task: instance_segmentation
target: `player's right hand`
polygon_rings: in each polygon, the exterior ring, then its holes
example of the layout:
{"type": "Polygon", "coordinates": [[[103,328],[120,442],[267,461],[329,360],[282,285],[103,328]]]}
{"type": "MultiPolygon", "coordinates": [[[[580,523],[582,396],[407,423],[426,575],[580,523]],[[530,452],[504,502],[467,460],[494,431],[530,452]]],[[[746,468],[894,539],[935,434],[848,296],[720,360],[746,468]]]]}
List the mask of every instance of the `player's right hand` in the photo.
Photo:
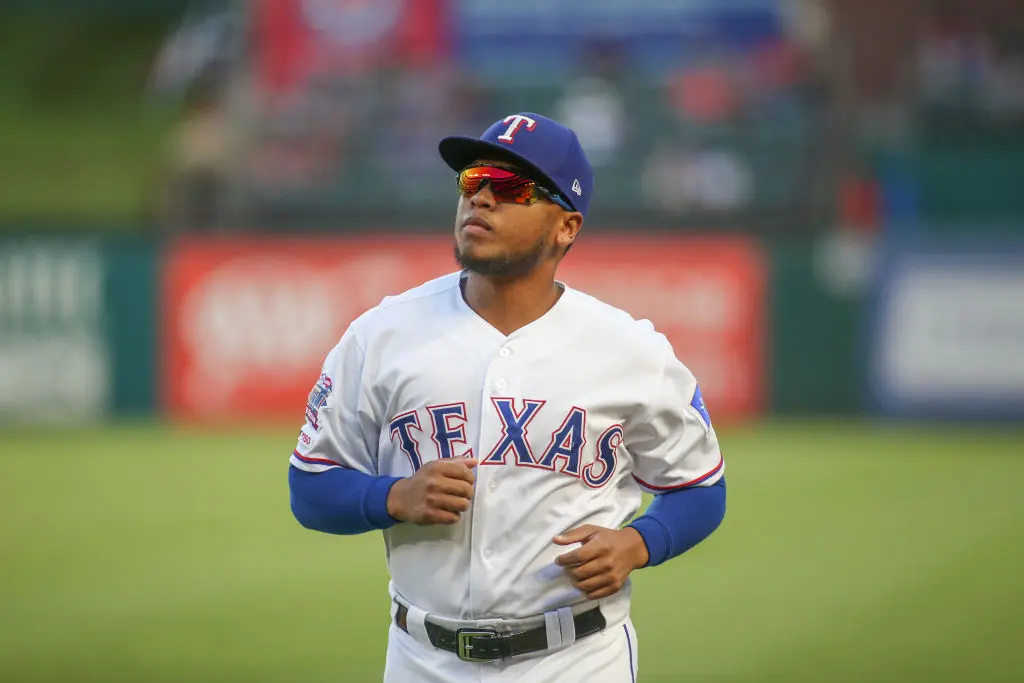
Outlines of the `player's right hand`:
{"type": "Polygon", "coordinates": [[[479,462],[474,458],[450,458],[427,462],[412,476],[400,480],[391,487],[387,500],[387,511],[395,520],[423,525],[451,525],[458,522],[462,513],[468,510],[473,497],[475,476],[473,469],[479,462]]]}

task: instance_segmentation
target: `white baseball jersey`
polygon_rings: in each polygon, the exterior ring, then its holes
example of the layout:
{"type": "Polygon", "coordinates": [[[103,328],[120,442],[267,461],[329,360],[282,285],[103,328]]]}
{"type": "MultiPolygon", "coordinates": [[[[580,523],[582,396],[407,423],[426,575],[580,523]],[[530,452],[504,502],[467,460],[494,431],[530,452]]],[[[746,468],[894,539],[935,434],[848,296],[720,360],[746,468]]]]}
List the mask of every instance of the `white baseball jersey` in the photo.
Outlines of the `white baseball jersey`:
{"type": "MultiPolygon", "coordinates": [[[[724,466],[717,439],[693,374],[676,358],[668,341],[650,325],[567,286],[555,305],[544,316],[506,336],[478,316],[463,300],[458,272],[385,300],[353,322],[328,357],[312,394],[292,465],[315,473],[337,465],[373,475],[408,476],[432,459],[470,455],[479,459],[473,505],[454,526],[424,526],[402,523],[383,531],[393,592],[421,609],[453,619],[519,618],[586,601],[553,560],[572,548],[553,544],[553,536],[584,524],[618,528],[639,510],[642,489],[659,492],[715,483],[723,474],[724,466]]],[[[628,615],[629,585],[602,603],[609,624],[628,615]]]]}

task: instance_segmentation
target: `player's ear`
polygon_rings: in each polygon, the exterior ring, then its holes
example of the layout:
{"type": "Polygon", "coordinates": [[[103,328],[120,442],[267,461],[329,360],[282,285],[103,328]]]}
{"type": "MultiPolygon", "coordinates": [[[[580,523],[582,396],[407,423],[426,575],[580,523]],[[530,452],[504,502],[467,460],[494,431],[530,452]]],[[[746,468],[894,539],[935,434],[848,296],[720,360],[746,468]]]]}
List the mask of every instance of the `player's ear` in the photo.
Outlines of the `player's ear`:
{"type": "Polygon", "coordinates": [[[561,216],[561,220],[556,237],[556,243],[565,250],[573,243],[582,227],[583,217],[581,213],[577,212],[562,212],[561,216]]]}

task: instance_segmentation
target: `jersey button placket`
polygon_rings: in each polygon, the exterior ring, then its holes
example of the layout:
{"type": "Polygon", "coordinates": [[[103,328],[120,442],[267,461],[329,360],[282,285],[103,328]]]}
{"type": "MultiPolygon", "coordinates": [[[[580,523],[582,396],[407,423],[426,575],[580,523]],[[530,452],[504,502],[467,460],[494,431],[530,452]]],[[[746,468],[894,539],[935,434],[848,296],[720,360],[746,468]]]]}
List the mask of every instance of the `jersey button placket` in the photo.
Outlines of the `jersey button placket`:
{"type": "MultiPolygon", "coordinates": [[[[474,500],[470,539],[469,600],[468,613],[477,619],[487,616],[476,612],[480,604],[492,604],[494,584],[490,566],[489,544],[490,540],[490,508],[494,501],[492,496],[479,494],[494,490],[494,479],[501,467],[481,465],[476,468],[476,489],[478,494],[474,500]]],[[[501,439],[497,415],[492,410],[480,410],[478,430],[479,457],[484,460],[487,456],[487,450],[501,439]]],[[[483,379],[481,401],[485,408],[491,408],[491,399],[495,394],[504,369],[498,359],[497,354],[492,351],[491,362],[483,379]]]]}

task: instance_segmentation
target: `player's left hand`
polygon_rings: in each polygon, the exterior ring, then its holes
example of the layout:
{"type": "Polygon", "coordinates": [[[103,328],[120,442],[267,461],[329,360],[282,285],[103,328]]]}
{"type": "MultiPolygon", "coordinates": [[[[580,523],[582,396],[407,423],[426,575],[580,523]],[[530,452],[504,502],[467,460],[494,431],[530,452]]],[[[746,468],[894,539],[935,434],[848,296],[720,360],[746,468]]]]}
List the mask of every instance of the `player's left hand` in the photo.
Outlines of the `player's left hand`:
{"type": "Polygon", "coordinates": [[[553,542],[559,545],[582,543],[580,547],[557,557],[555,563],[565,568],[574,585],[590,599],[595,600],[613,595],[621,589],[630,573],[635,569],[645,566],[650,558],[641,535],[634,528],[613,529],[590,525],[584,525],[554,537],[553,542]]]}

